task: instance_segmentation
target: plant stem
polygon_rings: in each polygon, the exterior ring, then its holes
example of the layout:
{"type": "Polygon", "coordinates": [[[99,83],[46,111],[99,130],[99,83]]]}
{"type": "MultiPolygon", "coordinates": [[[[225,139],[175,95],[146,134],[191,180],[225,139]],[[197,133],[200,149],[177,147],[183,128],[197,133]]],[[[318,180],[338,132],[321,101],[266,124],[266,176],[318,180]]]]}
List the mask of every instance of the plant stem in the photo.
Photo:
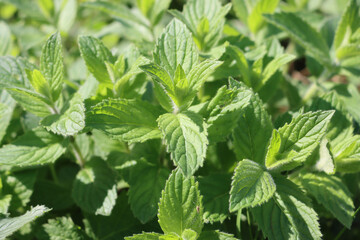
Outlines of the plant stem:
{"type": "Polygon", "coordinates": [[[76,140],[72,137],[70,144],[70,146],[72,150],[72,152],[74,156],[79,164],[81,168],[83,168],[85,164],[85,160],[84,157],[83,157],[79,147],[75,141],[76,140]]]}
{"type": "Polygon", "coordinates": [[[59,180],[57,176],[54,164],[53,163],[49,165],[50,171],[53,179],[56,184],[59,184],[59,180]]]}
{"type": "MultiPolygon", "coordinates": [[[[341,231],[339,232],[334,240],[339,240],[345,231],[346,229],[346,227],[343,227],[341,231]]],[[[356,211],[355,211],[353,215],[353,219],[355,219],[356,215],[360,210],[360,206],[359,206],[356,211]]]]}
{"type": "Polygon", "coordinates": [[[251,238],[253,240],[254,239],[252,233],[251,225],[251,221],[250,216],[248,208],[246,212],[247,212],[247,220],[249,228],[250,239],[251,238]]]}

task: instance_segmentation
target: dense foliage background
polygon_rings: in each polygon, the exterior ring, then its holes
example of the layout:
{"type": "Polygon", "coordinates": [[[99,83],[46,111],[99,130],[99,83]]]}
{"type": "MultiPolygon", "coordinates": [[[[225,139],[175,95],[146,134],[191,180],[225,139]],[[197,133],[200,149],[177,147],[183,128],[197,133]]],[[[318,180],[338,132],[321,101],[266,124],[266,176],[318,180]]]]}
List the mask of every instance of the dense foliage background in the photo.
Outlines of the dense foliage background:
{"type": "Polygon", "coordinates": [[[0,239],[172,239],[360,239],[360,219],[356,216],[360,202],[360,138],[359,134],[360,112],[360,2],[356,0],[188,0],[121,0],[97,1],[75,0],[0,0],[0,239]]]}

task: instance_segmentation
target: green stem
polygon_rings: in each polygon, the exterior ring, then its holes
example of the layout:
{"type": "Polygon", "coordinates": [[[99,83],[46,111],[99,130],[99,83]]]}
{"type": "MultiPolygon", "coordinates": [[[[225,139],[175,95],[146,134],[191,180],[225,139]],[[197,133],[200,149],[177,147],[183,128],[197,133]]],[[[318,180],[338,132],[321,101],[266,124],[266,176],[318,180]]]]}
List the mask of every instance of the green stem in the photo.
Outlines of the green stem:
{"type": "MultiPolygon", "coordinates": [[[[339,232],[334,240],[339,240],[345,231],[346,229],[346,227],[343,227],[341,231],[339,232]]],[[[353,215],[353,218],[354,220],[357,214],[360,210],[360,206],[359,206],[356,211],[355,211],[353,215]]]]}
{"type": "Polygon", "coordinates": [[[239,209],[237,214],[236,223],[236,227],[238,232],[238,236],[241,236],[241,210],[243,209],[239,209]]]}
{"type": "Polygon", "coordinates": [[[50,164],[49,166],[51,174],[53,179],[56,184],[59,184],[59,180],[57,176],[54,164],[50,164]]]}
{"type": "Polygon", "coordinates": [[[70,144],[71,149],[74,156],[81,167],[82,168],[83,168],[85,164],[85,160],[81,153],[80,149],[75,141],[76,140],[72,137],[70,144]]]}
{"type": "Polygon", "coordinates": [[[250,216],[248,208],[246,212],[247,212],[247,219],[249,230],[250,238],[253,240],[254,239],[252,233],[251,225],[251,221],[250,216]]]}

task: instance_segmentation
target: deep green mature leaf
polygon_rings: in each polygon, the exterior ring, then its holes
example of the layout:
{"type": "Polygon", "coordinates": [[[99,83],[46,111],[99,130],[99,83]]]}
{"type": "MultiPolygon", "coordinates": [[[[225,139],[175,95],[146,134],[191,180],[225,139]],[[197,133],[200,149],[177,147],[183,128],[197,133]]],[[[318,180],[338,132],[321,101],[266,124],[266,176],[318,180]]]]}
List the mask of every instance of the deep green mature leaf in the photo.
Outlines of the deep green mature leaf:
{"type": "Polygon", "coordinates": [[[33,70],[36,67],[23,58],[19,57],[13,58],[15,57],[5,56],[4,57],[0,56],[0,87],[5,86],[9,87],[16,86],[28,87],[30,86],[25,69],[33,70]]]}
{"type": "MultiPolygon", "coordinates": [[[[264,22],[262,15],[266,13],[273,13],[275,10],[279,2],[279,0],[257,0],[255,5],[251,10],[247,18],[247,22],[248,26],[253,33],[255,33],[259,31],[259,30],[262,26],[264,22]]],[[[247,1],[245,0],[241,0],[245,2],[247,1]]]]}
{"type": "Polygon", "coordinates": [[[50,106],[51,104],[47,98],[40,94],[30,90],[28,90],[24,88],[8,88],[6,89],[9,93],[16,101],[18,103],[27,111],[32,113],[40,117],[45,117],[52,113],[53,110],[52,110],[50,106]]]}
{"type": "Polygon", "coordinates": [[[0,219],[0,239],[2,240],[9,236],[16,231],[26,224],[34,220],[38,217],[42,216],[45,213],[49,211],[49,209],[44,206],[37,206],[35,207],[34,207],[30,210],[25,213],[25,214],[18,217],[10,218],[4,218],[0,219]]]}
{"type": "Polygon", "coordinates": [[[333,154],[335,161],[335,165],[336,171],[340,172],[351,173],[359,172],[360,170],[360,135],[356,135],[343,141],[333,146],[331,146],[331,151],[333,154]]]}
{"type": "Polygon", "coordinates": [[[326,136],[328,140],[334,143],[340,142],[347,138],[351,137],[354,130],[352,124],[353,119],[349,114],[344,103],[340,98],[336,92],[332,91],[327,93],[319,98],[314,98],[314,99],[310,107],[310,111],[323,110],[336,110],[329,124],[326,136]]]}
{"type": "Polygon", "coordinates": [[[170,173],[167,169],[156,166],[144,161],[138,161],[136,165],[132,170],[129,183],[130,185],[129,196],[129,200],[130,206],[135,216],[143,223],[147,222],[156,216],[158,208],[158,203],[161,195],[161,191],[164,189],[165,183],[170,173]]]}
{"type": "MultiPolygon", "coordinates": [[[[334,40],[334,46],[336,50],[337,50],[343,45],[348,43],[352,34],[360,27],[360,23],[359,6],[356,1],[357,0],[349,0],[348,3],[347,7],[337,27],[334,40]]],[[[339,52],[337,51],[337,56],[339,52]]]]}
{"type": "Polygon", "coordinates": [[[284,213],[280,207],[276,203],[274,199],[270,199],[270,200],[262,205],[250,210],[253,214],[255,222],[256,222],[263,233],[264,236],[270,240],[293,240],[298,239],[295,229],[291,225],[289,221],[284,213]]]}
{"type": "Polygon", "coordinates": [[[194,36],[200,49],[204,51],[210,50],[218,41],[220,39],[225,21],[225,17],[231,8],[231,3],[221,7],[221,2],[218,0],[190,0],[184,5],[182,14],[176,10],[172,10],[170,11],[173,15],[184,23],[190,30],[194,36]]]}
{"type": "Polygon", "coordinates": [[[221,232],[217,230],[213,231],[203,231],[198,239],[199,240],[237,240],[237,238],[233,237],[233,235],[221,232]]]}
{"type": "Polygon", "coordinates": [[[301,165],[306,160],[319,144],[321,139],[323,138],[326,133],[327,127],[335,111],[318,111],[316,112],[308,112],[300,115],[293,119],[290,124],[286,124],[278,130],[274,130],[269,146],[265,162],[266,167],[270,169],[279,171],[290,170],[297,166],[301,165]]]}
{"type": "Polygon", "coordinates": [[[92,213],[96,215],[100,215],[109,216],[112,210],[115,205],[117,196],[116,187],[116,177],[112,169],[108,166],[106,162],[99,158],[94,158],[86,163],[83,169],[79,171],[74,182],[72,193],[73,198],[76,204],[83,210],[87,212],[92,213]]]}
{"type": "MultiPolygon", "coordinates": [[[[295,184],[288,180],[283,178],[279,178],[275,180],[277,188],[275,195],[276,204],[278,205],[287,218],[297,235],[297,239],[321,239],[322,234],[321,233],[317,214],[310,205],[310,201],[305,195],[295,184]]],[[[282,226],[281,225],[277,225],[278,228],[282,226]]]]}
{"type": "Polygon", "coordinates": [[[100,83],[111,84],[111,80],[108,72],[106,66],[105,62],[113,63],[115,60],[111,53],[104,45],[99,39],[89,36],[81,36],[78,40],[81,55],[85,62],[88,69],[100,83]]]}
{"type": "Polygon", "coordinates": [[[345,226],[350,229],[353,218],[354,210],[354,206],[353,202],[351,198],[351,194],[347,188],[342,182],[341,179],[335,176],[331,176],[321,173],[317,174],[309,173],[305,173],[307,174],[300,175],[299,178],[301,185],[321,204],[329,211],[345,226]]]}
{"type": "Polygon", "coordinates": [[[293,13],[288,13],[282,12],[280,13],[276,13],[272,15],[266,14],[265,13],[264,17],[269,23],[273,24],[277,27],[289,34],[292,39],[298,44],[307,50],[308,54],[312,57],[316,59],[320,62],[329,67],[331,63],[330,61],[329,50],[325,41],[322,37],[319,32],[312,28],[309,24],[293,13]]]}
{"type": "Polygon", "coordinates": [[[209,222],[211,223],[218,222],[222,223],[224,220],[230,216],[229,210],[229,194],[231,182],[231,177],[227,174],[214,174],[198,178],[199,184],[199,189],[203,197],[204,214],[203,218],[205,222],[209,222]]]}
{"type": "Polygon", "coordinates": [[[8,26],[5,22],[1,21],[0,22],[0,43],[1,41],[0,50],[0,56],[3,56],[9,54],[11,50],[12,46],[11,34],[10,30],[8,26]]]}
{"type": "Polygon", "coordinates": [[[0,150],[0,165],[17,166],[22,167],[47,164],[55,162],[65,151],[67,142],[61,137],[50,133],[40,127],[27,132],[15,141],[10,144],[3,146],[0,150]]]}
{"type": "Polygon", "coordinates": [[[153,54],[155,63],[165,69],[172,79],[175,75],[175,72],[178,65],[180,64],[187,75],[193,67],[198,61],[198,51],[194,42],[193,41],[191,34],[184,24],[178,20],[174,19],[167,26],[162,34],[158,40],[153,54]]]}
{"type": "Polygon", "coordinates": [[[255,162],[246,159],[239,162],[239,163],[235,169],[234,174],[232,180],[230,194],[230,204],[229,208],[231,212],[233,212],[243,208],[254,207],[262,204],[270,199],[273,195],[276,189],[276,186],[272,177],[268,172],[264,170],[262,166],[255,162]]]}
{"type": "Polygon", "coordinates": [[[237,125],[232,134],[233,142],[233,147],[238,159],[240,160],[245,159],[250,159],[260,164],[264,163],[266,152],[266,148],[270,139],[273,127],[270,117],[265,108],[261,100],[257,94],[252,94],[250,100],[248,100],[249,103],[246,108],[244,108],[242,113],[240,117],[237,122],[237,125]]]}
{"type": "Polygon", "coordinates": [[[200,115],[192,112],[182,112],[184,113],[173,114],[169,113],[159,116],[158,121],[159,127],[163,134],[167,147],[167,151],[171,153],[171,158],[174,162],[176,166],[178,166],[183,174],[187,177],[193,175],[198,168],[202,166],[206,153],[208,143],[206,125],[200,115]]]}
{"type": "Polygon", "coordinates": [[[181,237],[186,228],[195,231],[199,236],[203,227],[203,213],[202,198],[198,189],[198,184],[193,177],[185,178],[183,174],[178,170],[174,170],[167,181],[160,200],[158,217],[160,226],[165,234],[169,234],[173,233],[181,237]]]}
{"type": "Polygon", "coordinates": [[[248,105],[253,94],[251,90],[244,88],[240,88],[234,87],[227,90],[218,90],[219,95],[210,102],[210,106],[214,104],[214,106],[207,121],[209,125],[208,130],[209,134],[209,138],[211,142],[221,141],[230,134],[233,129],[237,126],[238,120],[241,116],[243,109],[248,105]],[[220,100],[218,103],[216,99],[220,100]]]}
{"type": "Polygon", "coordinates": [[[47,223],[42,226],[44,230],[46,237],[44,235],[44,239],[55,240],[80,240],[87,239],[85,234],[79,227],[75,225],[71,218],[67,217],[59,217],[55,219],[49,219],[48,223],[47,223]]]}
{"type": "Polygon", "coordinates": [[[59,98],[62,88],[64,73],[61,38],[60,33],[55,33],[48,39],[42,50],[40,62],[40,69],[42,73],[47,81],[50,87],[52,95],[52,100],[55,101],[59,98]]]}
{"type": "Polygon", "coordinates": [[[48,116],[41,121],[41,125],[45,127],[48,130],[60,135],[67,136],[76,134],[80,131],[85,127],[85,109],[83,101],[79,94],[75,94],[69,102],[63,109],[60,114],[56,114],[48,116]]]}
{"type": "Polygon", "coordinates": [[[157,108],[146,102],[141,100],[113,99],[107,99],[91,108],[89,112],[86,113],[86,126],[94,128],[102,131],[117,139],[130,142],[143,142],[149,139],[157,138],[161,138],[161,133],[158,129],[156,119],[162,113],[157,108]]]}

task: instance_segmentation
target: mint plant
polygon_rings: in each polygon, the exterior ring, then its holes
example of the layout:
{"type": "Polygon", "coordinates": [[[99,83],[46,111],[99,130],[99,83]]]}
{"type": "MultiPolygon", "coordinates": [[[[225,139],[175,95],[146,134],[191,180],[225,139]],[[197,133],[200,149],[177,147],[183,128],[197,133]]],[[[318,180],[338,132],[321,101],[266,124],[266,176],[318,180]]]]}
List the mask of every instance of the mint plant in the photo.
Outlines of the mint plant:
{"type": "Polygon", "coordinates": [[[355,239],[359,237],[358,227],[360,164],[359,110],[360,4],[357,0],[348,0],[343,9],[331,0],[319,5],[314,1],[241,0],[223,1],[190,0],[185,3],[176,0],[128,1],[104,1],[0,0],[0,239],[140,239],[182,240],[259,239],[355,239]]]}

